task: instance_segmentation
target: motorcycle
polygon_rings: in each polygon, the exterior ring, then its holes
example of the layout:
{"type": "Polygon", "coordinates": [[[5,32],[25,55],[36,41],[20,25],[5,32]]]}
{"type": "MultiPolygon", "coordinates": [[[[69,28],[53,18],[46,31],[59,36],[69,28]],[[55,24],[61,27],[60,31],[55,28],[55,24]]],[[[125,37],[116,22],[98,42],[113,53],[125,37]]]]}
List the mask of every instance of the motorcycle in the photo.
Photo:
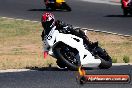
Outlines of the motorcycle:
{"type": "MultiPolygon", "coordinates": [[[[64,28],[59,30],[54,27],[49,31],[45,31],[45,36],[41,36],[44,37],[44,41],[43,41],[45,46],[48,51],[48,54],[56,58],[57,60],[56,62],[58,66],[62,68],[66,68],[70,70],[78,70],[78,69],[81,65],[84,68],[94,68],[107,69],[111,67],[112,65],[112,60],[111,58],[106,51],[106,50],[101,48],[98,44],[98,42],[94,42],[94,43],[90,41],[91,43],[89,44],[84,41],[83,37],[80,37],[85,35],[87,34],[82,31],[79,32],[79,35],[76,35],[76,33],[71,32],[69,25],[64,28]]],[[[73,29],[76,30],[81,30],[79,29],[73,29]]],[[[45,52],[47,52],[46,50],[45,52]]]]}
{"type": "Polygon", "coordinates": [[[131,3],[127,3],[129,4],[121,2],[122,6],[121,6],[123,11],[123,15],[126,16],[129,14],[132,15],[132,1],[131,3]],[[124,4],[126,4],[128,4],[126,6],[126,8],[124,4]]]}
{"type": "Polygon", "coordinates": [[[44,0],[44,2],[47,10],[48,9],[55,10],[59,9],[60,10],[64,10],[71,11],[71,9],[67,3],[66,4],[65,0],[44,0]]]}

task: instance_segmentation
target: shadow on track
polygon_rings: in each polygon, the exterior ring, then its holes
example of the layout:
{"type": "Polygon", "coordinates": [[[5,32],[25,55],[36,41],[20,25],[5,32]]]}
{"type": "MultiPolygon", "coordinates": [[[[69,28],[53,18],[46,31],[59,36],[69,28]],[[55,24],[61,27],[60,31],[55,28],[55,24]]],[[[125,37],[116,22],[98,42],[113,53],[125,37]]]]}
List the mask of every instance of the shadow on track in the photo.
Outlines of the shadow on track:
{"type": "MultiPolygon", "coordinates": [[[[57,67],[53,67],[50,65],[48,67],[26,67],[26,69],[30,69],[30,70],[37,70],[37,71],[71,71],[66,68],[63,69],[63,68],[62,69],[57,67]]],[[[95,69],[92,68],[84,68],[85,70],[95,70],[95,69]]],[[[96,70],[97,70],[97,69],[96,70]]]]}
{"type": "Polygon", "coordinates": [[[53,11],[62,12],[71,12],[69,11],[59,9],[55,10],[47,9],[30,9],[26,11],[44,11],[55,12],[53,11]]]}
{"type": "Polygon", "coordinates": [[[41,71],[68,71],[68,69],[60,69],[56,67],[40,67],[42,68],[36,67],[26,67],[26,69],[34,70],[41,71]]]}
{"type": "Polygon", "coordinates": [[[125,16],[123,15],[107,15],[103,17],[119,17],[123,18],[132,17],[132,15],[125,16]]]}
{"type": "MultiPolygon", "coordinates": [[[[127,73],[132,72],[131,69],[132,71],[132,65],[121,65],[119,66],[112,66],[111,68],[107,69],[91,68],[83,68],[87,71],[93,71],[104,72],[108,72],[109,73],[110,72],[115,73],[113,71],[117,72],[121,73],[120,72],[124,71],[125,72],[129,72],[127,73]]],[[[26,67],[26,69],[34,70],[41,71],[69,71],[71,70],[65,69],[60,69],[57,67],[53,67],[49,65],[48,67],[26,67]]]]}

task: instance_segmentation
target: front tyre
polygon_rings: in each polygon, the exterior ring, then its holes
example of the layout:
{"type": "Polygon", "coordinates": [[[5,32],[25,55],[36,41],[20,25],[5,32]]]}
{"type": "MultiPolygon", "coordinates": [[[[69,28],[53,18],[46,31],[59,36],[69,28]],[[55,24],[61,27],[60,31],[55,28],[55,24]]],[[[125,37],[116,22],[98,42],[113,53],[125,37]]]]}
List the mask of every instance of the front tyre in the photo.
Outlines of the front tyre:
{"type": "Polygon", "coordinates": [[[106,58],[110,60],[106,61],[106,60],[101,58],[100,61],[101,59],[101,64],[99,66],[100,69],[109,69],[112,65],[112,61],[110,57],[111,56],[106,56],[106,58]]]}
{"type": "Polygon", "coordinates": [[[127,8],[124,8],[123,11],[123,15],[126,16],[128,15],[128,11],[127,8]]]}
{"type": "Polygon", "coordinates": [[[56,61],[56,62],[59,67],[61,68],[65,68],[66,67],[64,63],[63,63],[59,60],[56,61]]]}
{"type": "Polygon", "coordinates": [[[69,70],[73,70],[74,71],[79,69],[77,68],[79,68],[77,59],[75,57],[75,52],[74,51],[76,50],[71,50],[71,48],[65,45],[64,44],[62,48],[62,46],[60,47],[55,47],[54,49],[54,53],[57,59],[58,60],[64,64],[64,66],[66,66],[69,70]]]}

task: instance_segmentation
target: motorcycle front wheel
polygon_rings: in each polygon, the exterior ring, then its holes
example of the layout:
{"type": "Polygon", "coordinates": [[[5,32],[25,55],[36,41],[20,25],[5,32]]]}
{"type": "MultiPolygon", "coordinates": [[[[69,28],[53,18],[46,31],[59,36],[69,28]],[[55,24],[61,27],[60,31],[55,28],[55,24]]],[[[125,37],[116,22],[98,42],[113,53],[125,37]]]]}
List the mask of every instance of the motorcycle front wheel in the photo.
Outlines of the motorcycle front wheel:
{"type": "Polygon", "coordinates": [[[128,15],[128,11],[127,8],[124,8],[123,11],[123,15],[126,16],[128,15]]]}
{"type": "Polygon", "coordinates": [[[74,71],[78,70],[79,66],[79,64],[78,66],[79,62],[75,56],[76,53],[74,51],[76,50],[71,50],[71,48],[67,46],[64,45],[63,47],[58,47],[54,48],[54,53],[57,59],[57,60],[62,61],[60,62],[64,64],[64,66],[66,66],[69,70],[73,70],[74,71]]]}
{"type": "Polygon", "coordinates": [[[61,68],[65,68],[66,67],[64,63],[61,62],[63,61],[57,60],[56,62],[59,67],[61,68]]]}

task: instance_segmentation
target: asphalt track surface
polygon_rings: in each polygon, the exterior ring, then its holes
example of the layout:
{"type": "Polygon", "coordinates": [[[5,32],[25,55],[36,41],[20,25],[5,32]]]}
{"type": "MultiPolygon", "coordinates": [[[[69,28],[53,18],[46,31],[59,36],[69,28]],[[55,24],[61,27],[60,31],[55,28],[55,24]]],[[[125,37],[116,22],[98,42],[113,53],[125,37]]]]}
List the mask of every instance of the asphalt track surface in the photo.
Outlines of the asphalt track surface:
{"type": "MultiPolygon", "coordinates": [[[[122,12],[120,8],[120,6],[115,5],[101,4],[95,3],[83,2],[79,0],[67,0],[68,4],[71,6],[72,10],[71,12],[58,11],[52,12],[55,14],[56,18],[64,21],[67,23],[73,24],[75,26],[85,27],[94,29],[98,30],[114,32],[123,34],[132,35],[131,25],[132,21],[130,16],[128,17],[124,17],[122,16],[122,12]]],[[[60,70],[56,68],[43,68],[37,69],[29,68],[33,71],[19,72],[0,73],[0,88],[131,88],[132,86],[132,82],[124,84],[124,83],[117,84],[115,83],[107,84],[109,83],[99,84],[101,83],[79,85],[76,81],[76,72],[72,71],[68,71],[60,70]]],[[[44,12],[46,12],[45,8],[43,5],[43,0],[0,0],[0,16],[8,17],[25,19],[34,20],[40,21],[41,15],[44,12]]],[[[129,74],[132,78],[132,66],[127,65],[125,66],[113,66],[112,68],[104,70],[87,70],[88,75],[89,74],[129,74]]]]}
{"type": "MultiPolygon", "coordinates": [[[[132,35],[131,25],[132,21],[132,17],[131,16],[125,17],[123,17],[122,12],[120,5],[112,5],[97,3],[86,2],[79,0],[66,0],[69,5],[71,6],[72,10],[71,12],[61,11],[50,11],[53,12],[55,14],[56,18],[57,19],[62,20],[67,23],[71,24],[74,26],[93,29],[98,30],[112,32],[127,35],[132,35]]],[[[15,18],[20,18],[24,19],[35,20],[40,21],[42,13],[45,12],[47,12],[44,5],[43,0],[0,0],[0,16],[10,17],[15,18]]]]}
{"type": "MultiPolygon", "coordinates": [[[[77,72],[74,71],[60,70],[56,68],[47,68],[33,69],[31,68],[32,71],[20,72],[2,73],[0,73],[0,88],[131,88],[132,86],[132,82],[128,83],[87,83],[83,85],[80,85],[76,80],[77,72]]],[[[124,66],[113,66],[112,68],[104,70],[87,70],[87,74],[130,74],[128,75],[132,76],[132,66],[128,65],[124,66]]]]}

